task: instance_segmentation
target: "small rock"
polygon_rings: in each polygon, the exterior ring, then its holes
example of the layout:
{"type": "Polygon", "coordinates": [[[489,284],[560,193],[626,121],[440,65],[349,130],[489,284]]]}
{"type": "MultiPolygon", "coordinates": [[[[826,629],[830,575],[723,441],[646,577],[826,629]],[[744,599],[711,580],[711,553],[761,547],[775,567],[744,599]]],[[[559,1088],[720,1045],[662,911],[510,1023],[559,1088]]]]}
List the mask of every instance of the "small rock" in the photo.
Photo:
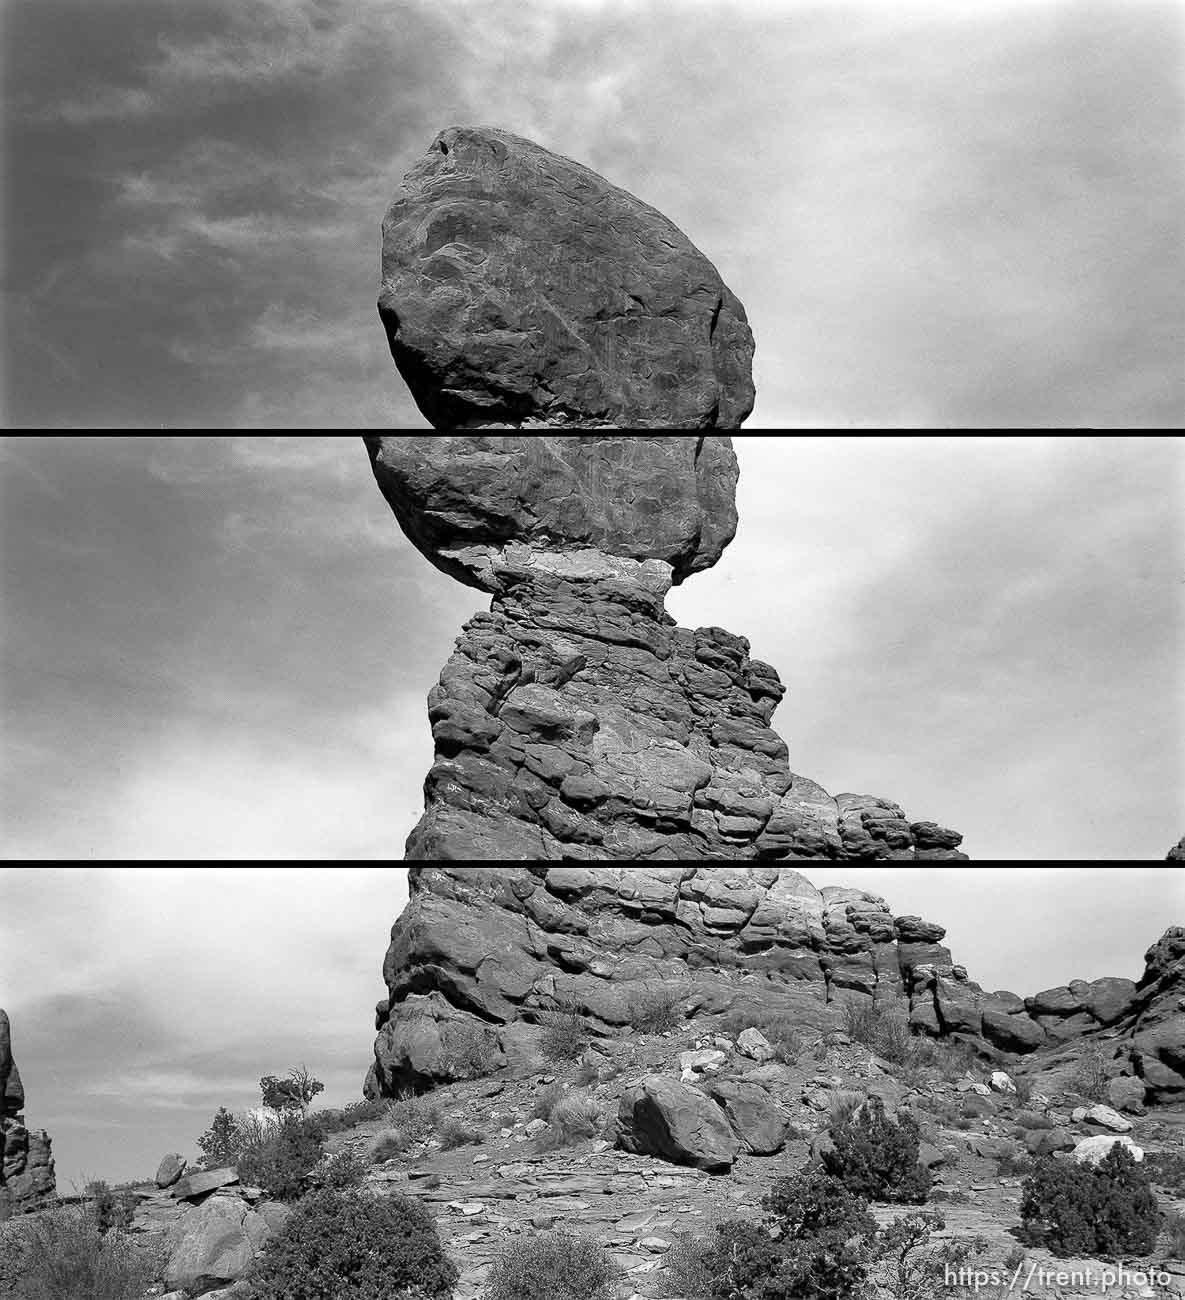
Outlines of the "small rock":
{"type": "Polygon", "coordinates": [[[660,1237],[649,1237],[638,1241],[639,1247],[648,1251],[653,1254],[665,1254],[671,1250],[673,1243],[670,1241],[660,1237]]]}
{"type": "Polygon", "coordinates": [[[1075,1122],[1082,1122],[1105,1128],[1114,1133],[1130,1133],[1133,1129],[1133,1124],[1112,1108],[1104,1105],[1096,1105],[1083,1111],[1080,1118],[1077,1109],[1074,1113],[1075,1122]]]}
{"type": "Polygon", "coordinates": [[[997,1093],[1015,1095],[1017,1091],[1016,1085],[1009,1074],[1004,1071],[996,1071],[991,1075],[990,1086],[991,1090],[997,1093]]]}
{"type": "Polygon", "coordinates": [[[773,1060],[776,1054],[775,1050],[761,1031],[755,1028],[748,1028],[740,1035],[737,1041],[738,1050],[745,1056],[761,1064],[767,1063],[773,1060]]]}

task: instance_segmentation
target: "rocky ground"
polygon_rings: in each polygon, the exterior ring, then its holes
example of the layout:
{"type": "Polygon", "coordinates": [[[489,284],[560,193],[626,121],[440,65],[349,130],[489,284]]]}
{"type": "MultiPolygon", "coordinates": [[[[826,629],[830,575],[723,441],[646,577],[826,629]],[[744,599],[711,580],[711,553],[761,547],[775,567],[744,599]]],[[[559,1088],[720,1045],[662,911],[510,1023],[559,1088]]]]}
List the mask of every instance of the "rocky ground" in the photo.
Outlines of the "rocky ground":
{"type": "MultiPolygon", "coordinates": [[[[457,1300],[480,1300],[484,1277],[507,1237],[561,1224],[588,1234],[610,1249],[628,1275],[628,1294],[662,1300],[679,1296],[665,1265],[666,1251],[683,1235],[702,1235],[723,1218],[751,1215],[773,1179],[799,1171],[810,1158],[812,1144],[827,1125],[832,1098],[843,1092],[877,1092],[891,1111],[905,1105],[917,1114],[937,1165],[932,1205],[947,1219],[940,1241],[984,1237],[983,1266],[1000,1269],[1020,1249],[1029,1269],[1085,1274],[1100,1262],[1057,1259],[1046,1251],[1018,1246],[1021,1177],[999,1175],[999,1156],[1025,1151],[1019,1121],[1036,1114],[1077,1140],[1106,1130],[1071,1118],[1084,1099],[1067,1093],[1041,1102],[993,1092],[986,1098],[962,1071],[945,1079],[939,1069],[907,1081],[866,1048],[840,1042],[818,1060],[814,1052],[790,1066],[762,1067],[731,1053],[723,1075],[750,1076],[760,1068],[763,1086],[772,1093],[792,1135],[784,1150],[772,1158],[741,1154],[730,1173],[718,1176],[615,1150],[602,1138],[557,1151],[540,1150],[545,1140],[531,1135],[532,1115],[541,1092],[559,1082],[572,1084],[577,1069],[520,1071],[513,1078],[456,1084],[435,1094],[444,1115],[472,1124],[487,1133],[481,1144],[446,1153],[432,1143],[410,1159],[375,1168],[369,1176],[373,1184],[424,1197],[436,1208],[439,1227],[464,1272],[457,1300]]],[[[653,1073],[680,1073],[679,1055],[707,1039],[690,1034],[652,1037],[613,1050],[601,1070],[610,1077],[587,1090],[613,1117],[623,1092],[653,1073]]],[[[1185,1151],[1185,1109],[1130,1118],[1133,1139],[1147,1151],[1185,1151]]],[[[1163,1264],[1172,1281],[1167,1288],[1115,1287],[1110,1296],[1185,1295],[1185,1261],[1163,1264]]],[[[332,1141],[368,1156],[381,1142],[386,1126],[378,1122],[332,1141]]],[[[1102,1285],[1042,1286],[1035,1276],[1027,1294],[1046,1296],[1099,1296],[1102,1285]]],[[[898,1207],[878,1207],[882,1223],[908,1212],[898,1207]]],[[[960,1294],[937,1276],[933,1295],[960,1294]]],[[[1185,1202],[1161,1195],[1163,1206],[1185,1212],[1185,1202]]]]}
{"type": "MultiPolygon", "coordinates": [[[[1088,1103],[1072,1092],[1022,1097],[992,1089],[986,1075],[953,1049],[928,1067],[902,1070],[841,1034],[803,1045],[793,1061],[760,1064],[728,1046],[723,1034],[701,1022],[685,1031],[601,1043],[569,1066],[539,1063],[439,1089],[426,1100],[437,1111],[436,1134],[451,1120],[473,1131],[473,1143],[448,1151],[434,1135],[391,1161],[378,1159],[399,1110],[330,1138],[330,1153],[353,1152],[368,1165],[367,1185],[374,1195],[401,1193],[423,1198],[433,1210],[443,1238],[463,1273],[456,1300],[481,1300],[490,1266],[508,1239],[563,1225],[604,1244],[624,1271],[622,1299],[683,1300],[668,1264],[668,1252],[682,1238],[703,1236],[724,1218],[753,1216],[772,1181],[803,1169],[829,1123],[832,1104],[842,1094],[874,1093],[891,1113],[907,1109],[921,1122],[924,1158],[937,1178],[930,1204],[947,1222],[936,1242],[981,1239],[977,1266],[1025,1274],[1013,1293],[1063,1298],[1107,1295],[1113,1300],[1185,1296],[1185,1261],[1167,1259],[1165,1247],[1149,1259],[1124,1261],[1129,1270],[1156,1270],[1158,1284],[1103,1285],[1100,1261],[1059,1259],[1017,1241],[1022,1177],[1000,1170],[1000,1160],[1051,1138],[1061,1148],[1113,1129],[1073,1115],[1088,1103]],[[742,1150],[729,1172],[718,1175],[615,1149],[615,1124],[623,1094],[655,1075],[712,1086],[722,1081],[757,1081],[772,1100],[787,1140],[775,1156],[759,1157],[742,1150]],[[544,1093],[582,1095],[596,1103],[605,1125],[600,1135],[552,1150],[550,1126],[536,1117],[544,1093]],[[1041,1271],[1079,1274],[1073,1285],[1044,1284],[1041,1271]],[[685,1073],[688,1052],[697,1053],[702,1072],[685,1073]]],[[[251,1242],[282,1221],[284,1209],[237,1185],[232,1170],[188,1177],[164,1190],[151,1181],[139,1187],[135,1231],[145,1242],[200,1250],[202,1239],[236,1243],[221,1261],[224,1289],[206,1290],[208,1300],[250,1295],[231,1280],[249,1264],[251,1242]]],[[[1105,1120],[1146,1150],[1185,1153],[1185,1108],[1105,1120]]],[[[948,1286],[939,1267],[933,1279],[933,1296],[974,1295],[971,1287],[948,1286]]],[[[875,1208],[882,1224],[910,1211],[888,1206],[875,1208]]],[[[1185,1201],[1159,1191],[1162,1207],[1185,1212],[1185,1201]]],[[[163,1297],[169,1283],[163,1279],[150,1295],[163,1297]]],[[[175,1289],[168,1300],[185,1300],[187,1292],[175,1289]]],[[[880,1292],[881,1300],[897,1295],[891,1287],[880,1292]]],[[[987,1288],[980,1295],[1009,1294],[987,1288]]]]}

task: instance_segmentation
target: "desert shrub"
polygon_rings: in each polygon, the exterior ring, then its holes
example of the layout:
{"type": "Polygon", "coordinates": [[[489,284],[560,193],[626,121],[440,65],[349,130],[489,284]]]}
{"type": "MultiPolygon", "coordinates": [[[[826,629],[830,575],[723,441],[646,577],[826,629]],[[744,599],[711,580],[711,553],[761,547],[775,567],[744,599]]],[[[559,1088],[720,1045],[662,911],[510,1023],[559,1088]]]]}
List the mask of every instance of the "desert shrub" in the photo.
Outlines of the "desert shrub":
{"type": "Polygon", "coordinates": [[[1091,1047],[1078,1061],[1070,1084],[1077,1093],[1093,1102],[1106,1101],[1109,1078],[1107,1072],[1108,1057],[1100,1047],[1091,1047]]]}
{"type": "Polygon", "coordinates": [[[946,1229],[945,1220],[933,1211],[910,1214],[885,1227],[878,1235],[875,1245],[877,1259],[876,1280],[897,1300],[934,1300],[936,1278],[945,1278],[948,1269],[956,1272],[966,1267],[974,1257],[988,1249],[990,1243],[984,1238],[962,1239],[933,1244],[934,1235],[946,1229]]]}
{"type": "Polygon", "coordinates": [[[718,1227],[712,1249],[703,1256],[703,1266],[712,1278],[711,1300],[780,1300],[789,1296],[823,1300],[845,1300],[862,1294],[868,1275],[876,1226],[865,1201],[825,1174],[818,1171],[779,1180],[762,1202],[764,1222],[732,1221],[718,1227]]]}
{"type": "Polygon", "coordinates": [[[208,1131],[198,1138],[198,1145],[203,1153],[201,1162],[204,1168],[211,1169],[234,1166],[248,1142],[248,1137],[241,1120],[224,1107],[220,1107],[208,1131]]]}
{"type": "Polygon", "coordinates": [[[882,1014],[872,999],[851,999],[844,1003],[842,1011],[844,1032],[855,1042],[867,1047],[874,1048],[877,1042],[882,1014]]]}
{"type": "Polygon", "coordinates": [[[566,1064],[576,1060],[583,1054],[588,1045],[588,1037],[582,1018],[572,1009],[553,1013],[545,1026],[540,1045],[540,1049],[545,1060],[558,1064],[566,1064]]]}
{"type": "Polygon", "coordinates": [[[1167,1152],[1148,1153],[1145,1162],[1145,1168],[1152,1182],[1179,1198],[1185,1198],[1185,1153],[1177,1151],[1167,1152]]]}
{"type": "Polygon", "coordinates": [[[478,1024],[455,1022],[446,1027],[445,1034],[444,1068],[451,1077],[457,1079],[477,1079],[487,1077],[497,1071],[500,1061],[500,1049],[496,1039],[491,1031],[478,1024]]]}
{"type": "MultiPolygon", "coordinates": [[[[722,1032],[735,1040],[749,1028],[758,1029],[765,1037],[775,1052],[775,1059],[784,1064],[791,1065],[796,1064],[805,1051],[805,1044],[796,1019],[788,1013],[770,1012],[755,1010],[745,1011],[734,1007],[725,1017],[721,1026],[722,1032]]],[[[819,1059],[825,1059],[825,1050],[819,1059]]]]}
{"type": "Polygon", "coordinates": [[[919,1164],[920,1135],[917,1123],[911,1116],[902,1113],[897,1122],[889,1120],[880,1097],[871,1096],[864,1105],[831,1131],[833,1148],[823,1153],[823,1167],[853,1193],[874,1200],[921,1204],[927,1200],[932,1183],[930,1172],[919,1164]]]}
{"type": "Polygon", "coordinates": [[[388,1135],[377,1145],[372,1154],[372,1158],[376,1164],[384,1164],[402,1158],[407,1154],[410,1145],[402,1134],[396,1134],[388,1135]]]}
{"type": "Polygon", "coordinates": [[[406,1093],[388,1103],[387,1114],[393,1130],[392,1138],[402,1143],[403,1153],[419,1143],[429,1141],[436,1132],[440,1123],[440,1111],[438,1106],[424,1097],[413,1093],[406,1093]]]}
{"type": "Polygon", "coordinates": [[[1097,1167],[1072,1161],[1041,1160],[1024,1186],[1021,1210],[1022,1229],[1030,1240],[1041,1242],[1056,1255],[1130,1258],[1148,1253],[1155,1245],[1161,1217],[1147,1172],[1119,1142],[1097,1167]]]}
{"type": "Polygon", "coordinates": [[[676,1031],[683,1023],[685,1018],[682,1012],[683,997],[676,990],[642,989],[631,990],[627,997],[627,1012],[630,1024],[634,1030],[644,1033],[661,1034],[676,1031]]]}
{"type": "Polygon", "coordinates": [[[309,1181],[311,1186],[336,1191],[344,1191],[361,1186],[365,1178],[368,1169],[365,1161],[354,1151],[343,1151],[334,1155],[326,1156],[312,1172],[309,1181]]]}
{"type": "Polygon", "coordinates": [[[132,1227],[139,1199],[129,1190],[113,1191],[105,1181],[96,1180],[88,1183],[84,1194],[91,1199],[91,1209],[97,1229],[102,1236],[113,1229],[126,1230],[132,1227]]]}
{"type": "Polygon", "coordinates": [[[483,1140],[484,1136],[480,1129],[459,1119],[449,1119],[444,1122],[439,1131],[439,1136],[443,1151],[450,1151],[473,1145],[479,1145],[483,1140]]]}
{"type": "Polygon", "coordinates": [[[1051,1131],[1056,1127],[1056,1123],[1050,1116],[1029,1111],[1022,1111],[1016,1117],[1017,1132],[1021,1135],[1027,1132],[1036,1131],[1051,1131]]]}
{"type": "Polygon", "coordinates": [[[974,1076],[979,1064],[979,1059],[974,1049],[967,1043],[944,1040],[935,1045],[936,1056],[934,1067],[945,1082],[954,1082],[967,1075],[974,1076]]]}
{"type": "Polygon", "coordinates": [[[298,1297],[330,1296],[340,1300],[450,1300],[460,1272],[446,1254],[430,1212],[417,1200],[402,1196],[371,1198],[356,1192],[317,1191],[298,1205],[281,1231],[269,1239],[249,1274],[255,1300],[294,1300],[298,1297]]]}
{"type": "Polygon", "coordinates": [[[532,1119],[539,1119],[549,1122],[556,1107],[566,1097],[566,1092],[562,1085],[557,1082],[546,1086],[539,1091],[535,1099],[532,1115],[532,1119]]]}
{"type": "Polygon", "coordinates": [[[582,1061],[574,1077],[575,1086],[582,1088],[587,1088],[600,1081],[601,1066],[596,1058],[589,1057],[582,1061]]]}
{"type": "Polygon", "coordinates": [[[715,1278],[711,1261],[716,1245],[712,1237],[697,1237],[689,1235],[680,1235],[674,1242],[664,1261],[668,1271],[668,1276],[676,1294],[688,1300],[711,1300],[715,1278]]]}
{"type": "Polygon", "coordinates": [[[1175,1211],[1169,1211],[1164,1217],[1165,1249],[1166,1258],[1178,1261],[1185,1261],[1185,1216],[1175,1211]]]}
{"type": "Polygon", "coordinates": [[[867,1100],[867,1093],[841,1091],[833,1094],[829,1109],[829,1128],[834,1129],[848,1122],[851,1117],[862,1107],[867,1100]]]}
{"type": "Polygon", "coordinates": [[[914,1048],[914,1041],[907,1017],[900,1013],[891,1013],[878,1018],[880,1022],[875,1033],[872,1046],[879,1056],[891,1063],[904,1066],[910,1063],[913,1058],[914,1048]]]}
{"type": "Polygon", "coordinates": [[[1030,1103],[1034,1094],[1034,1087],[1031,1079],[1012,1075],[1013,1081],[1016,1091],[1015,1096],[1019,1104],[1026,1105],[1030,1103]]]}
{"type": "Polygon", "coordinates": [[[315,1120],[325,1137],[354,1129],[364,1123],[385,1120],[388,1116],[389,1103],[386,1099],[359,1101],[341,1109],[327,1109],[316,1112],[309,1120],[315,1120]]]}
{"type": "Polygon", "coordinates": [[[65,1210],[34,1216],[5,1240],[15,1256],[15,1296],[20,1300],[139,1300],[157,1275],[161,1262],[156,1251],[117,1227],[102,1232],[92,1206],[83,1211],[65,1210]]]}
{"type": "Polygon", "coordinates": [[[495,1261],[486,1283],[486,1300],[611,1300],[621,1271],[603,1247],[587,1238],[563,1229],[510,1241],[495,1261]]]}
{"type": "Polygon", "coordinates": [[[549,1120],[549,1130],[542,1137],[542,1146],[546,1149],[557,1149],[575,1145],[582,1141],[595,1139],[601,1131],[604,1121],[604,1117],[600,1105],[585,1095],[573,1093],[564,1096],[553,1108],[549,1120]]]}
{"type": "Polygon", "coordinates": [[[293,1117],[288,1119],[276,1130],[243,1152],[236,1166],[241,1183],[250,1186],[257,1186],[278,1200],[295,1201],[310,1187],[313,1172],[321,1160],[323,1143],[315,1127],[293,1117]]]}

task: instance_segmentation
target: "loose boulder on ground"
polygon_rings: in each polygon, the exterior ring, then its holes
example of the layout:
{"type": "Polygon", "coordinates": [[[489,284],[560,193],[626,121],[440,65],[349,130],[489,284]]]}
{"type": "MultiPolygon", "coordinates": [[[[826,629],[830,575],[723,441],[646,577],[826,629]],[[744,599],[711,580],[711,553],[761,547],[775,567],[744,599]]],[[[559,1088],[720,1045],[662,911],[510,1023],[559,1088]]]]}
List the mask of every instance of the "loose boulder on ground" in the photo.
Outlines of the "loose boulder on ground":
{"type": "Polygon", "coordinates": [[[729,1172],[740,1153],[741,1143],[721,1108],[699,1089],[664,1076],[649,1076],[624,1094],[620,1105],[618,1146],[637,1155],[648,1155],[714,1173],[729,1172]]]}
{"type": "Polygon", "coordinates": [[[1116,1144],[1124,1145],[1137,1163],[1143,1163],[1146,1153],[1129,1137],[1121,1136],[1097,1135],[1080,1141],[1073,1150],[1073,1158],[1080,1164],[1100,1165],[1105,1159],[1116,1144]]]}
{"type": "Polygon", "coordinates": [[[725,1080],[708,1082],[702,1086],[703,1090],[723,1111],[733,1131],[753,1155],[763,1156],[775,1155],[785,1147],[788,1126],[767,1091],[759,1085],[743,1082],[725,1080]]]}

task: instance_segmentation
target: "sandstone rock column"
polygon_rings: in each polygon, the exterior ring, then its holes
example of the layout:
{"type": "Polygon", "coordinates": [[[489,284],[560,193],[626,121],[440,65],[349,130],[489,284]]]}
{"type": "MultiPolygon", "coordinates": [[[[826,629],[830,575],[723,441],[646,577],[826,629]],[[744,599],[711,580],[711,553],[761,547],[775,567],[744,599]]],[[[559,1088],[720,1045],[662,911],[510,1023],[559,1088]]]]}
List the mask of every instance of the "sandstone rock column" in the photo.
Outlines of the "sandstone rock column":
{"type": "Polygon", "coordinates": [[[49,1136],[43,1131],[30,1131],[26,1128],[23,1115],[25,1096],[19,1073],[12,1056],[10,1022],[6,1013],[0,1009],[0,1172],[0,1221],[15,1213],[34,1208],[53,1199],[56,1195],[54,1167],[49,1136]]]}
{"type": "Polygon", "coordinates": [[[376,477],[409,538],[441,569],[493,595],[492,609],[469,622],[429,702],[437,758],[427,783],[427,812],[407,845],[410,861],[782,861],[796,859],[952,860],[962,838],[929,822],[912,822],[890,801],[848,794],[836,798],[790,770],[788,748],[769,723],[785,691],[773,667],[752,658],[748,641],[721,629],[681,630],[664,610],[669,587],[718,561],[736,530],[737,462],[728,436],[604,436],[366,437],[376,477]]]}

